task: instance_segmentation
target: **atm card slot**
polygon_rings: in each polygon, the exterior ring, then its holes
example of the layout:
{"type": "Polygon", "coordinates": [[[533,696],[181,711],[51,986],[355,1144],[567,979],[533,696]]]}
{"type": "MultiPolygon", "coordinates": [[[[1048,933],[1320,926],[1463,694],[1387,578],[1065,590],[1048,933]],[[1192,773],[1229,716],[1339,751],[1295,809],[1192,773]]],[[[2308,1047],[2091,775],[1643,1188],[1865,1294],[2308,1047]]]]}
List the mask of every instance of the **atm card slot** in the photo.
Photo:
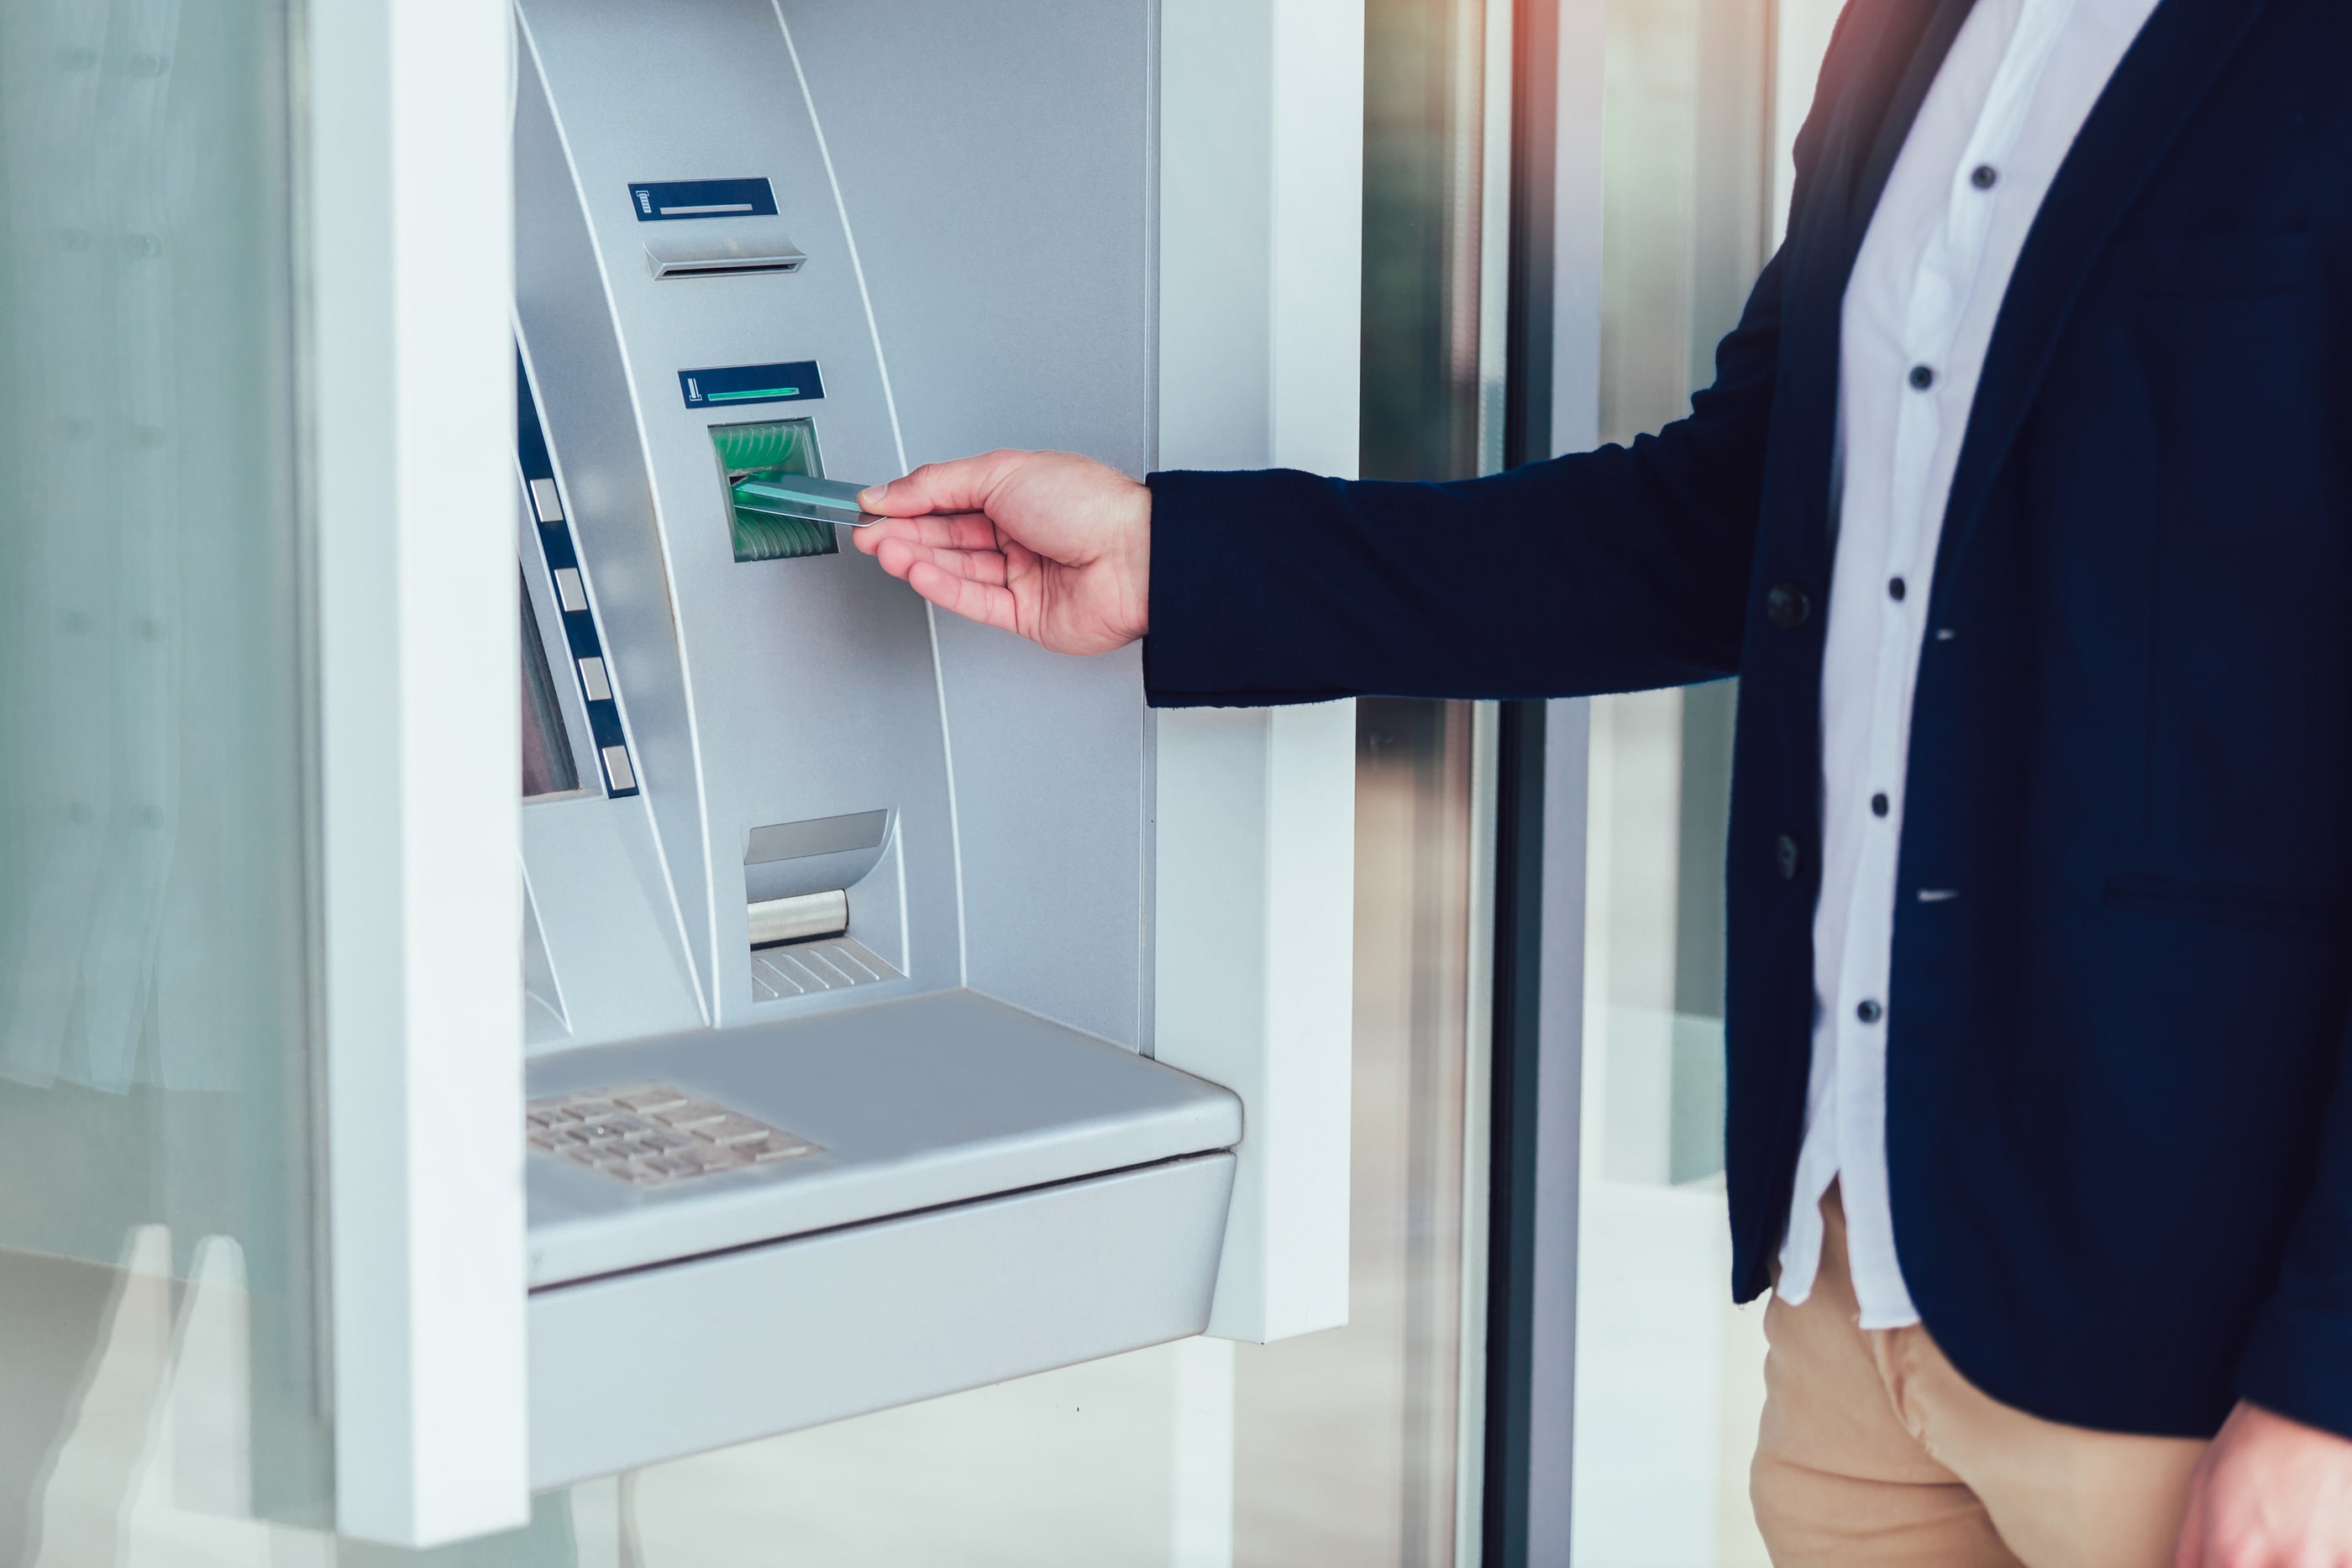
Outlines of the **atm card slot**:
{"type": "Polygon", "coordinates": [[[740,564],[837,554],[836,525],[861,526],[878,520],[856,507],[860,485],[821,477],[813,421],[806,418],[712,427],[710,434],[727,486],[734,559],[740,564]]]}
{"type": "Polygon", "coordinates": [[[739,507],[732,510],[731,543],[737,563],[793,559],[838,553],[833,524],[811,518],[739,507]]]}

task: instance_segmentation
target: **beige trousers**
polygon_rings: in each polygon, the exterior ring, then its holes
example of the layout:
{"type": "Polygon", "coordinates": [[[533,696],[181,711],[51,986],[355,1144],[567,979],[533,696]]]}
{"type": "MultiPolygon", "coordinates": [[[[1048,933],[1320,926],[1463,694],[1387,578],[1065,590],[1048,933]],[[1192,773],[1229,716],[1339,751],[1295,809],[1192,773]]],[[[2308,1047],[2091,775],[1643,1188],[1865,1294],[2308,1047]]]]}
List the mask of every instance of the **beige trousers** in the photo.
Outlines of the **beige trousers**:
{"type": "Polygon", "coordinates": [[[1920,1326],[1864,1332],[1849,1275],[1843,1217],[1835,1187],[1823,1202],[1826,1233],[1817,1284],[1802,1306],[1772,1300],[1767,1310],[1767,1398],[1750,1479],[1758,1524],[1778,1568],[2169,1568],[2191,1471],[2204,1447],[2200,1441],[2104,1433],[2045,1421],[1993,1400],[1961,1377],[1920,1326]]]}

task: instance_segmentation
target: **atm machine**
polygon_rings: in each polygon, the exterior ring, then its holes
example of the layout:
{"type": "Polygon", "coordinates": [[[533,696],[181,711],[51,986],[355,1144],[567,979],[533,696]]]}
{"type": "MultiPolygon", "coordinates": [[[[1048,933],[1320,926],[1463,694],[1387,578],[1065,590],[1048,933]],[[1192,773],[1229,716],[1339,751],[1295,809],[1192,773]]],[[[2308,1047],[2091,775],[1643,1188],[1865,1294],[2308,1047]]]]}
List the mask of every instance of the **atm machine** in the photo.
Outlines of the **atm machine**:
{"type": "Polygon", "coordinates": [[[1044,37],[995,36],[994,7],[773,4],[771,0],[520,0],[514,114],[517,552],[522,614],[524,948],[530,1486],[545,1488],[1202,1332],[1208,1325],[1246,1114],[1242,1097],[1154,1057],[1155,751],[1133,653],[1076,662],[937,615],[851,545],[858,486],[984,439],[1081,445],[1139,469],[1152,455],[1150,6],[1010,7],[1044,37]],[[990,50],[1048,50],[1072,70],[1119,70],[1137,111],[1109,125],[1049,103],[1031,145],[963,145],[950,109],[881,101],[908,50],[945,50],[984,79],[990,50]],[[1131,179],[1067,184],[1055,149],[1110,138],[1131,144],[1131,179]],[[978,203],[995,232],[942,231],[928,215],[978,203]],[[826,117],[846,102],[868,134],[826,117]]]}

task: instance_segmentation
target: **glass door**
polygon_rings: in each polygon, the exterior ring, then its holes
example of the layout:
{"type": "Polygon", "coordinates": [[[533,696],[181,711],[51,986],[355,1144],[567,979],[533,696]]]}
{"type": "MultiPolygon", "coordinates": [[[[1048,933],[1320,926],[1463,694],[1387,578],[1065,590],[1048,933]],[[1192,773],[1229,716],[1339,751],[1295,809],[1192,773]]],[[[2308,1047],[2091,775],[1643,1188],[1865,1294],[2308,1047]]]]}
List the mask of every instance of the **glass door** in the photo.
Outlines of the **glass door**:
{"type": "MultiPolygon", "coordinates": [[[[1763,1395],[1761,1303],[1732,1307],[1723,1171],[1723,877],[1736,682],[1597,698],[1590,706],[1574,1460],[1573,1559],[1583,1568],[1764,1564],[1748,1500],[1747,1472],[1763,1395]]],[[[1732,324],[1784,221],[1792,141],[1837,8],[1824,0],[1614,0],[1607,6],[1601,84],[1600,437],[1622,443],[1687,413],[1690,391],[1711,381],[1714,343],[1732,324]]]]}

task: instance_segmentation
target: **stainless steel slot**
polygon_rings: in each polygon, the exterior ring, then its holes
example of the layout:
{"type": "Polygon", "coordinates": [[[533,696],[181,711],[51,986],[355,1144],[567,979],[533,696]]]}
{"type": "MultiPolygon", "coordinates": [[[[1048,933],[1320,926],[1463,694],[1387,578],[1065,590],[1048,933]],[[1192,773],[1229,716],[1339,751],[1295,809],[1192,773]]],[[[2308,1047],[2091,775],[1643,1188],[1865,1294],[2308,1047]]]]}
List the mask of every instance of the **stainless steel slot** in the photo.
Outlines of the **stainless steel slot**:
{"type": "Polygon", "coordinates": [[[773,219],[731,220],[653,226],[679,231],[652,237],[644,242],[647,266],[655,277],[797,272],[805,264],[805,254],[773,219]]]}
{"type": "Polygon", "coordinates": [[[718,276],[798,272],[805,258],[793,257],[755,262],[656,264],[655,276],[660,277],[685,276],[718,276]]]}
{"type": "Polygon", "coordinates": [[[849,905],[846,892],[839,890],[749,903],[750,946],[754,949],[843,935],[849,929],[849,905]]]}

